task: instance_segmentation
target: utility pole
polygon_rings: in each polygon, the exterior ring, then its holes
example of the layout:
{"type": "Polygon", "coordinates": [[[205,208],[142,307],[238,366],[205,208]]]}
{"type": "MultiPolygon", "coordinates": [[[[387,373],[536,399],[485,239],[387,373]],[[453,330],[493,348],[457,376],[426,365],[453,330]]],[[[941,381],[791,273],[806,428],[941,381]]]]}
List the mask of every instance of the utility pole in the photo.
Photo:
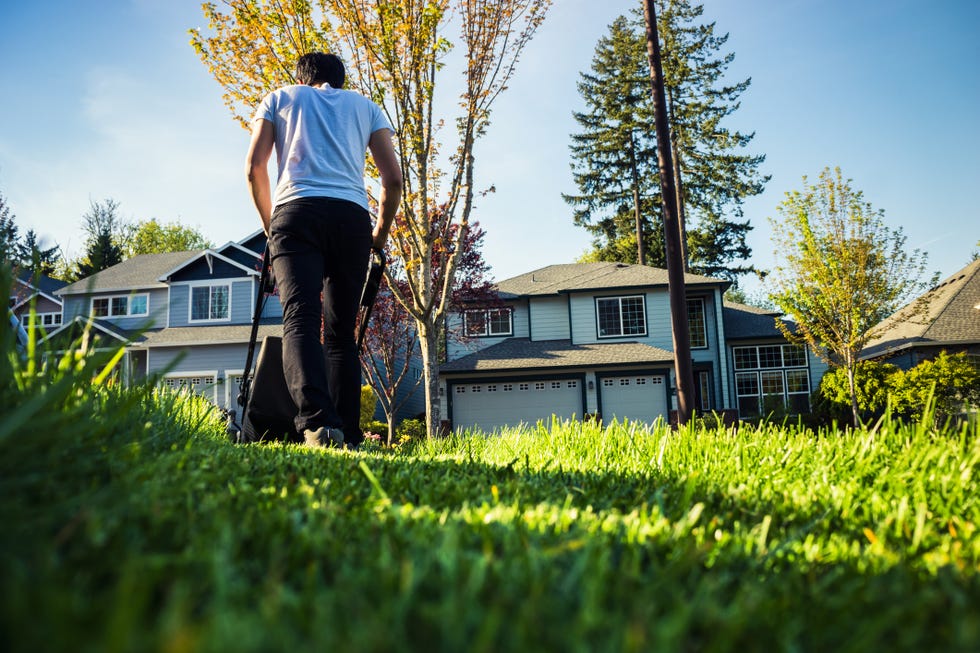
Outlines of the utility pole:
{"type": "Polygon", "coordinates": [[[664,225],[668,279],[669,304],[671,314],[679,425],[685,425],[692,415],[694,404],[694,387],[684,273],[685,267],[677,202],[669,127],[654,0],[644,0],[646,24],[647,48],[650,70],[657,142],[658,162],[664,213],[664,225]]]}

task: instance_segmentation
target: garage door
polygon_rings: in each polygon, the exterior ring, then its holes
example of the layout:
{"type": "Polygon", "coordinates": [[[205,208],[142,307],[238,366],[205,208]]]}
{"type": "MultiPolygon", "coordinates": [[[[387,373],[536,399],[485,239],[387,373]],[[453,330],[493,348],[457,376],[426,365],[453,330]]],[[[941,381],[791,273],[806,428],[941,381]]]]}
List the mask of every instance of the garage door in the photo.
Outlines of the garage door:
{"type": "Polygon", "coordinates": [[[214,403],[217,403],[216,382],[216,375],[212,373],[203,373],[191,375],[183,375],[179,374],[167,375],[163,380],[164,386],[175,390],[182,389],[187,389],[203,396],[214,403]]]}
{"type": "Polygon", "coordinates": [[[549,423],[553,416],[568,418],[583,415],[581,380],[576,379],[535,379],[533,380],[452,385],[452,399],[453,423],[456,430],[478,429],[488,433],[510,426],[515,426],[521,423],[534,424],[541,419],[549,423]]]}
{"type": "Polygon", "coordinates": [[[625,375],[614,377],[603,377],[600,384],[601,398],[601,412],[604,423],[608,423],[615,419],[622,421],[626,419],[648,423],[656,421],[659,417],[668,418],[666,384],[664,375],[625,375]]]}

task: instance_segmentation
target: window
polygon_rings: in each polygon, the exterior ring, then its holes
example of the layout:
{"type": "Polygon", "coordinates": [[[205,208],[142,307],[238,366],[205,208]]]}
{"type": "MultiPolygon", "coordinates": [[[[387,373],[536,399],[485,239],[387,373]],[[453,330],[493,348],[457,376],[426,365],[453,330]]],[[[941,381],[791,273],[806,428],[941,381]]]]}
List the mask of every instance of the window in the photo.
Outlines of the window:
{"type": "Polygon", "coordinates": [[[690,337],[690,348],[706,348],[708,344],[707,340],[706,321],[704,303],[703,298],[687,299],[688,314],[690,337]]]}
{"type": "Polygon", "coordinates": [[[112,296],[92,298],[91,313],[96,317],[125,317],[144,316],[148,315],[148,295],[144,294],[112,296]]]}
{"type": "Polygon", "coordinates": [[[530,388],[528,383],[520,383],[519,386],[519,390],[522,391],[526,391],[530,388]]]}
{"type": "Polygon", "coordinates": [[[214,286],[196,286],[191,288],[191,312],[190,321],[196,321],[228,320],[230,316],[229,311],[229,305],[230,285],[216,285],[214,286]]]}
{"type": "MultiPolygon", "coordinates": [[[[42,326],[46,329],[62,324],[62,314],[59,312],[51,312],[47,313],[35,313],[35,326],[40,327],[42,326]]],[[[26,313],[21,316],[21,322],[24,328],[30,328],[30,313],[26,313]]]]}
{"type": "Polygon", "coordinates": [[[508,383],[509,384],[503,384],[502,388],[504,392],[511,392],[513,389],[513,385],[508,383]]]}
{"type": "Polygon", "coordinates": [[[567,387],[570,388],[577,388],[578,386],[577,381],[568,381],[567,383],[567,387]]]}
{"type": "Polygon", "coordinates": [[[508,308],[500,308],[496,309],[466,311],[464,315],[465,331],[466,335],[472,337],[495,337],[512,335],[512,310],[508,308]]]}
{"type": "Polygon", "coordinates": [[[766,345],[764,346],[734,347],[733,354],[735,369],[736,390],[739,412],[742,417],[759,416],[781,409],[795,414],[809,412],[810,381],[805,348],[797,345],[766,345]]]}
{"type": "Polygon", "coordinates": [[[536,382],[535,385],[535,390],[544,390],[545,388],[545,383],[543,382],[536,382]]]}
{"type": "Polygon", "coordinates": [[[696,374],[696,403],[701,411],[711,411],[711,374],[707,371],[698,371],[696,374]]]}
{"type": "Polygon", "coordinates": [[[645,312],[645,300],[643,296],[627,296],[629,297],[601,298],[596,300],[598,335],[601,338],[630,336],[635,335],[646,335],[645,312]]]}

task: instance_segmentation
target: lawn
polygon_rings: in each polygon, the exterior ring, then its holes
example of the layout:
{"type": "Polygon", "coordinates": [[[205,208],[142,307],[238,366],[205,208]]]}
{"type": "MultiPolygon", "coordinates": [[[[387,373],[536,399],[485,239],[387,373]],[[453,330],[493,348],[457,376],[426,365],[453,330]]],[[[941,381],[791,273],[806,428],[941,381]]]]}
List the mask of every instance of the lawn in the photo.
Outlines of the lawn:
{"type": "Polygon", "coordinates": [[[355,453],[270,444],[238,446],[226,441],[219,416],[203,402],[157,392],[86,388],[59,410],[43,410],[43,428],[0,429],[0,586],[3,648],[10,651],[379,650],[474,651],[713,650],[977,650],[980,646],[980,601],[977,478],[980,450],[976,429],[945,432],[886,423],[870,430],[819,433],[774,425],[738,430],[648,430],[635,425],[556,424],[486,436],[449,438],[400,450],[355,453]]]}
{"type": "MultiPolygon", "coordinates": [[[[0,358],[0,645],[3,651],[774,651],[980,651],[979,513],[980,433],[977,425],[947,429],[885,420],[866,429],[815,431],[779,423],[731,430],[695,426],[675,431],[632,424],[554,423],[489,436],[470,434],[390,450],[320,451],[273,443],[239,446],[227,440],[219,414],[202,399],[145,388],[121,389],[102,371],[115,353],[80,350],[46,362],[34,348],[0,358]]],[[[0,327],[2,351],[14,352],[7,333],[0,327]]]]}

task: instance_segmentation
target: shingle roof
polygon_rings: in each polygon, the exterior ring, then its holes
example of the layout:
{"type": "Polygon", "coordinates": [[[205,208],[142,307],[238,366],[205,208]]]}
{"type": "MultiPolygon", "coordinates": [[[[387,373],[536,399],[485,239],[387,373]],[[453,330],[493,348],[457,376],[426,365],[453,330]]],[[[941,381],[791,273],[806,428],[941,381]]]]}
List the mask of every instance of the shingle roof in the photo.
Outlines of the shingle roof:
{"type": "Polygon", "coordinates": [[[99,291],[127,291],[138,288],[167,287],[164,283],[158,282],[159,277],[184,262],[199,255],[203,250],[194,250],[181,252],[138,255],[63,288],[55,293],[61,296],[99,291]]]}
{"type": "Polygon", "coordinates": [[[27,269],[22,269],[17,275],[18,280],[37,289],[41,292],[52,296],[56,291],[68,285],[65,281],[54,279],[44,274],[34,275],[32,271],[27,269]]]}
{"type": "MultiPolygon", "coordinates": [[[[725,301],[723,307],[723,317],[726,340],[757,338],[779,338],[784,337],[775,324],[779,316],[779,312],[769,310],[734,302],[725,301]]],[[[782,319],[783,324],[792,330],[794,326],[792,322],[782,319]]]]}
{"type": "MultiPolygon", "coordinates": [[[[551,295],[566,292],[649,286],[659,286],[666,287],[668,283],[667,270],[646,266],[608,262],[551,265],[500,282],[496,285],[501,294],[517,297],[522,296],[551,295]]],[[[692,274],[685,274],[685,283],[692,285],[727,285],[728,281],[692,274]]]]}
{"type": "Polygon", "coordinates": [[[673,362],[673,354],[665,350],[634,342],[572,345],[570,340],[531,341],[527,338],[510,338],[495,345],[447,363],[440,366],[440,373],[539,369],[590,366],[607,366],[628,364],[667,363],[673,362]]]}
{"type": "MultiPolygon", "coordinates": [[[[180,347],[185,346],[248,343],[251,331],[251,324],[240,324],[238,325],[224,325],[181,327],[171,327],[147,333],[140,345],[147,348],[160,347],[180,347]]],[[[266,336],[282,336],[282,323],[260,323],[258,333],[257,342],[260,346],[262,341],[266,336]]]]}
{"type": "Polygon", "coordinates": [[[884,320],[873,329],[876,334],[862,352],[861,358],[871,358],[914,346],[930,346],[960,343],[980,343],[980,260],[976,260],[957,272],[921,297],[926,303],[923,309],[914,301],[884,320]]]}

